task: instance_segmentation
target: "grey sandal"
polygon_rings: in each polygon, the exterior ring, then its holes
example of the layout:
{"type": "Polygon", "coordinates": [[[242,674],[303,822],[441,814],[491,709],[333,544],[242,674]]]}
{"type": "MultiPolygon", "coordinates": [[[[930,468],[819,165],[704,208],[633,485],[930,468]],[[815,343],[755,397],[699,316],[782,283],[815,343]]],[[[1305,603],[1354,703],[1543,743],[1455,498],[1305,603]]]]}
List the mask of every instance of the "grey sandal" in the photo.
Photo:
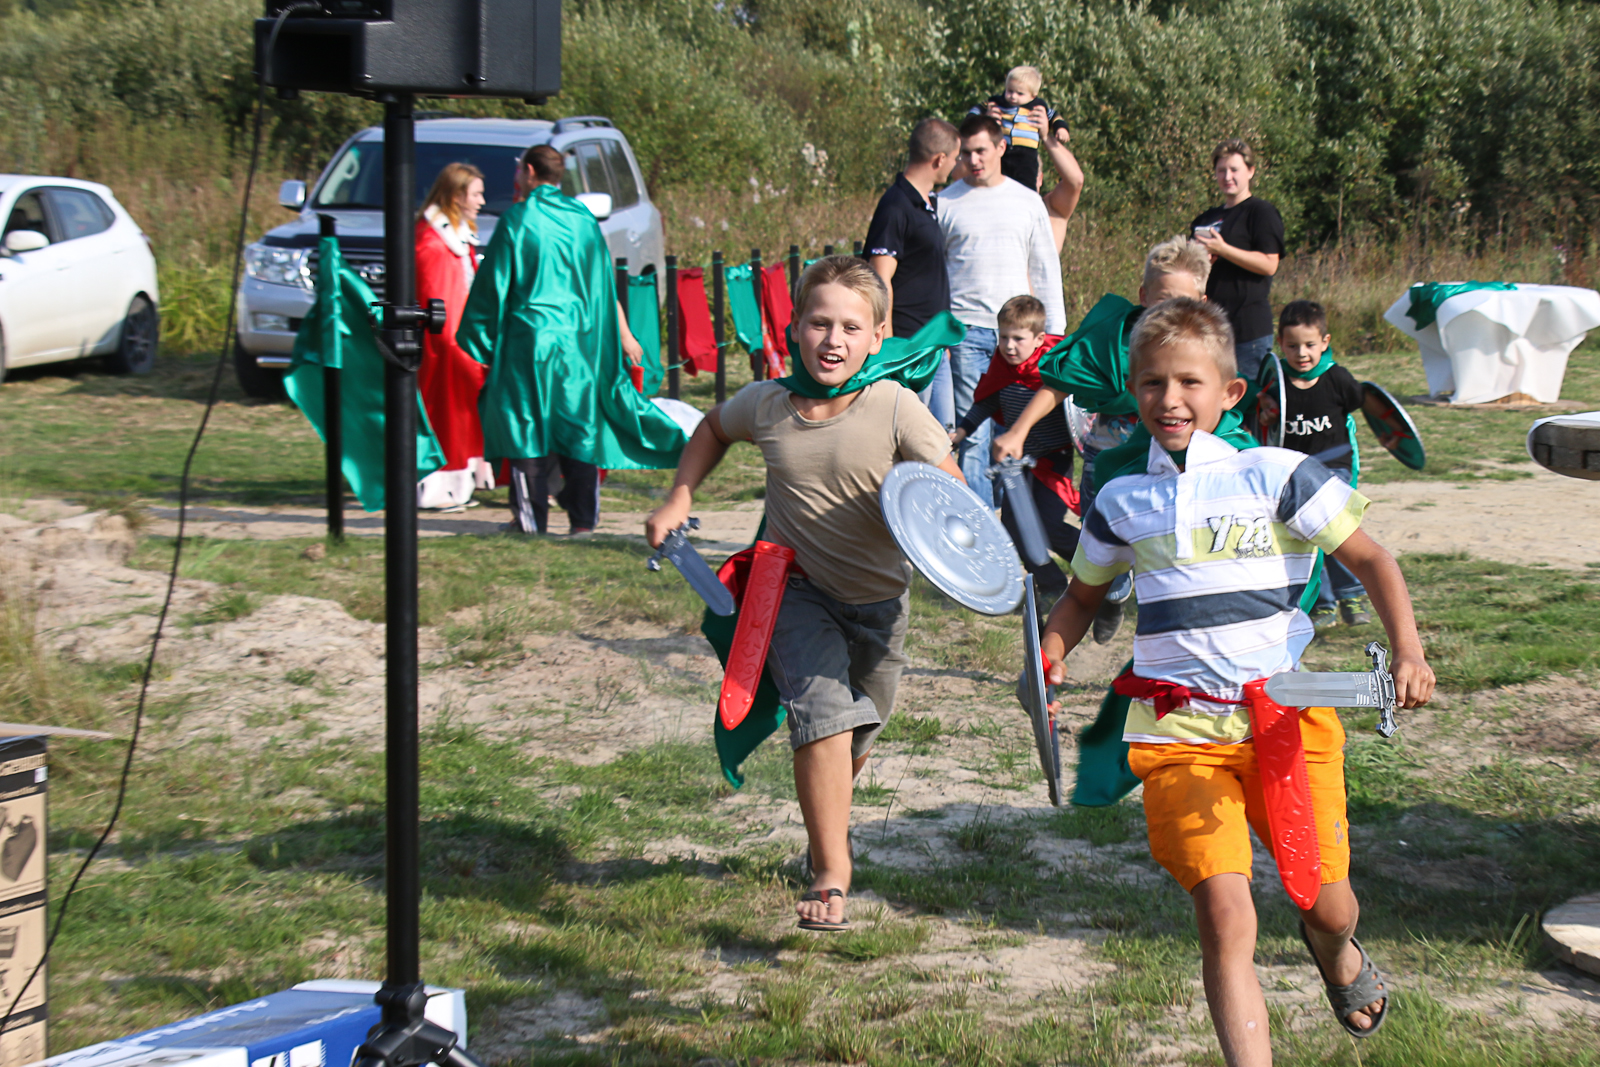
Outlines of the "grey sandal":
{"type": "Polygon", "coordinates": [[[1324,983],[1329,1002],[1341,1026],[1352,1036],[1358,1039],[1364,1039],[1376,1033],[1386,1020],[1391,1003],[1391,994],[1385,976],[1376,967],[1358,940],[1352,936],[1351,942],[1361,954],[1361,968],[1355,981],[1347,985],[1335,985],[1329,980],[1312,944],[1302,921],[1298,930],[1324,983]],[[1382,1007],[1371,1014],[1372,1024],[1366,1028],[1359,1028],[1351,1024],[1348,1017],[1355,1012],[1367,1012],[1367,1004],[1382,1001],[1382,1007]]]}
{"type": "MultiPolygon", "coordinates": [[[[847,929],[850,925],[848,919],[842,919],[837,923],[827,920],[810,920],[801,918],[798,922],[799,928],[804,930],[828,932],[835,932],[847,929]]],[[[800,897],[801,902],[817,901],[831,907],[831,900],[836,897],[845,898],[844,892],[836,887],[824,890],[807,892],[800,897]]]]}

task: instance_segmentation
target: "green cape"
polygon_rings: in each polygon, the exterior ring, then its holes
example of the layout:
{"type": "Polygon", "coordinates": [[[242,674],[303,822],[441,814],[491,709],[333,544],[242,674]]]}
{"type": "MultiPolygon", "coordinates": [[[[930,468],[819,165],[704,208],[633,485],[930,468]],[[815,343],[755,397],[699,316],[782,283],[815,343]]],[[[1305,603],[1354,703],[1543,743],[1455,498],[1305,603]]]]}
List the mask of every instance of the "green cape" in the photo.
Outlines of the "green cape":
{"type": "Polygon", "coordinates": [[[661,469],[674,467],[687,439],[680,426],[633,388],[620,347],[614,266],[599,226],[587,208],[552,185],[541,185],[502,216],[472,285],[456,336],[461,348],[490,369],[479,402],[488,460],[534,458],[558,454],[609,469],[661,469]]]}
{"type": "MultiPolygon", "coordinates": [[[[1131,699],[1108,688],[1095,721],[1079,733],[1079,758],[1072,803],[1085,806],[1105,806],[1115,803],[1140,783],[1128,764],[1128,744],[1123,740],[1125,721],[1131,699]]],[[[1141,423],[1124,444],[1101,453],[1095,461],[1096,486],[1102,488],[1114,478],[1147,471],[1151,435],[1141,423]]],[[[1260,446],[1256,439],[1244,429],[1237,409],[1225,410],[1214,434],[1239,450],[1260,446]]],[[[1301,609],[1308,611],[1316,602],[1320,581],[1320,566],[1315,568],[1301,599],[1301,609]]],[[[1117,674],[1132,669],[1131,658],[1117,674]]]]}
{"type": "Polygon", "coordinates": [[[643,395],[647,398],[657,395],[664,373],[661,348],[660,311],[657,290],[657,274],[652,270],[630,276],[625,306],[631,331],[644,350],[643,359],[643,395]]]}
{"type": "Polygon", "coordinates": [[[725,268],[725,289],[737,339],[749,354],[755,355],[762,351],[763,327],[757,283],[752,264],[745,263],[725,268]]]}
{"type": "MultiPolygon", "coordinates": [[[[323,367],[340,369],[340,403],[343,449],[340,468],[365,512],[379,511],[385,507],[385,363],[378,350],[368,313],[375,296],[360,276],[345,266],[336,238],[326,237],[320,240],[316,305],[303,320],[294,342],[291,366],[285,378],[285,390],[319,434],[326,441],[323,367]]],[[[417,479],[443,467],[445,460],[418,395],[417,479]]]]}
{"type": "MultiPolygon", "coordinates": [[[[791,391],[813,398],[825,398],[859,390],[876,381],[890,378],[915,391],[925,388],[937,370],[945,348],[958,344],[964,337],[966,328],[946,312],[940,314],[909,339],[887,338],[879,352],[869,357],[863,368],[844,385],[831,391],[816,383],[805,370],[792,338],[789,346],[795,373],[777,381],[791,391]]],[[[731,731],[723,726],[720,715],[715,716],[714,737],[722,772],[733,787],[741,788],[745,780],[740,768],[751,753],[786,721],[786,710],[780,705],[778,690],[764,666],[751,709],[738,727],[731,731]]],[[[704,612],[701,630],[725,667],[739,616],[717,616],[708,609],[704,612]]],[[[755,538],[761,540],[765,529],[764,516],[755,538]]]]}
{"type": "Polygon", "coordinates": [[[967,328],[946,311],[938,314],[909,338],[886,338],[878,353],[870,356],[856,374],[840,386],[826,387],[815,381],[800,358],[798,345],[791,334],[788,342],[792,371],[790,375],[777,381],[791,392],[813,399],[826,399],[855,392],[878,380],[893,379],[916,393],[927,387],[938,369],[945,349],[961,344],[967,328]]]}
{"type": "Polygon", "coordinates": [[[1435,322],[1439,306],[1447,299],[1468,292],[1486,289],[1500,291],[1513,290],[1517,287],[1513,283],[1468,281],[1461,283],[1417,283],[1409,288],[1410,302],[1407,313],[1419,331],[1435,322]]]}
{"type": "Polygon", "coordinates": [[[1114,294],[1106,294],[1093,307],[1075,332],[1062,340],[1039,360],[1040,379],[1049,387],[1071,395],[1076,406],[1103,415],[1122,415],[1136,412],[1136,404],[1128,388],[1127,338],[1144,308],[1114,294]]]}

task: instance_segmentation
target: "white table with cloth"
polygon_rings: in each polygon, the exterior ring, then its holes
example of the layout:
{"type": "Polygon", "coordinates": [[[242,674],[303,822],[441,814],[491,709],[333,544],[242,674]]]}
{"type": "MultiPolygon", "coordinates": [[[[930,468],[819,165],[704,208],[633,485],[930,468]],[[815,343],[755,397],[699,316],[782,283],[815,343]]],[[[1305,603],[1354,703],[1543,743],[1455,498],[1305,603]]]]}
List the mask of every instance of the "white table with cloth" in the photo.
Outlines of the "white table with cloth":
{"type": "Polygon", "coordinates": [[[1431,395],[1450,394],[1453,404],[1478,404],[1522,394],[1544,404],[1558,401],[1568,357],[1590,329],[1600,326],[1600,292],[1585,288],[1541,284],[1418,283],[1401,296],[1386,312],[1383,318],[1417,341],[1431,395]]]}

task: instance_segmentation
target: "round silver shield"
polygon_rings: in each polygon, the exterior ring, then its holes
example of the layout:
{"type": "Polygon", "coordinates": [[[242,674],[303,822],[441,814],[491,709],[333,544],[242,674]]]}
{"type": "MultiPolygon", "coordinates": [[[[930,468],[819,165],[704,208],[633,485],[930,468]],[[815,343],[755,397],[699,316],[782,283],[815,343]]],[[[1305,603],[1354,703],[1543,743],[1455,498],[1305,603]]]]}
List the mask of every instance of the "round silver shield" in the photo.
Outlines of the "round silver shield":
{"type": "Polygon", "coordinates": [[[1586,412],[1542,418],[1533,423],[1527,435],[1527,449],[1530,456],[1542,466],[1556,473],[1585,480],[1600,480],[1600,412],[1586,412]]]}
{"type": "Polygon", "coordinates": [[[1097,419],[1096,414],[1075,405],[1073,396],[1068,396],[1063,402],[1063,409],[1073,445],[1079,454],[1083,453],[1094,431],[1097,419]]]}
{"type": "Polygon", "coordinates": [[[907,461],[892,468],[880,489],[880,504],[890,533],[909,560],[933,585],[964,606],[985,615],[1003,615],[1012,612],[1022,600],[1024,571],[1009,537],[995,515],[966,485],[932,465],[907,461]]]}
{"type": "Polygon", "coordinates": [[[1259,392],[1256,397],[1253,412],[1253,434],[1261,444],[1273,447],[1282,447],[1285,435],[1287,399],[1285,389],[1285,377],[1279,357],[1270,352],[1263,361],[1258,377],[1259,392]]]}
{"type": "Polygon", "coordinates": [[[1361,382],[1362,413],[1368,425],[1383,447],[1405,466],[1414,470],[1422,470],[1425,466],[1426,454],[1417,428],[1404,408],[1385,389],[1373,382],[1361,382]]]}

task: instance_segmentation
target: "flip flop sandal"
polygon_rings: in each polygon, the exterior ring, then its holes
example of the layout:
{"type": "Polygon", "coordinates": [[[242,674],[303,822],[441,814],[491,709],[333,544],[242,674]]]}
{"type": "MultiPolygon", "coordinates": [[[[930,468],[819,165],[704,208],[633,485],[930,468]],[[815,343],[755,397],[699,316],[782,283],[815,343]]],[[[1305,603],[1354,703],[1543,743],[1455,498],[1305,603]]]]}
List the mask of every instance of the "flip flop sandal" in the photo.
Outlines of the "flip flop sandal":
{"type": "MultiPolygon", "coordinates": [[[[847,918],[836,923],[825,920],[809,920],[801,918],[798,922],[799,929],[826,932],[834,932],[847,929],[850,925],[847,918]]],[[[836,887],[820,891],[810,891],[802,895],[800,902],[816,901],[831,905],[831,901],[834,897],[845,898],[844,892],[836,887]]]]}
{"type": "Polygon", "coordinates": [[[1300,934],[1325,985],[1327,996],[1339,1023],[1350,1035],[1358,1039],[1365,1039],[1376,1033],[1385,1022],[1393,999],[1385,977],[1376,967],[1358,940],[1352,936],[1351,942],[1361,954],[1361,968],[1355,981],[1348,985],[1338,986],[1329,981],[1302,921],[1300,925],[1300,934]],[[1363,1029],[1350,1024],[1349,1017],[1354,1012],[1366,1012],[1366,1005],[1382,1000],[1382,1006],[1376,1013],[1369,1013],[1373,1024],[1363,1029]]]}

